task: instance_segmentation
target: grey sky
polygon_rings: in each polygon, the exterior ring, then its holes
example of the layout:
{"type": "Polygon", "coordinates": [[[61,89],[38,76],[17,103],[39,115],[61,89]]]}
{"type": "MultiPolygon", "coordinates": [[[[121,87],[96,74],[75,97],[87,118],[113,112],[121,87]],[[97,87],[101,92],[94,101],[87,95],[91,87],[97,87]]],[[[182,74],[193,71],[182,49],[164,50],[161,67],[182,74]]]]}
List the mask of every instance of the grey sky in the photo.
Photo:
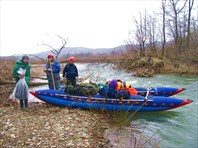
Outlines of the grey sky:
{"type": "Polygon", "coordinates": [[[2,56],[23,53],[34,53],[49,50],[43,46],[37,46],[42,43],[42,41],[56,48],[58,48],[60,44],[60,40],[54,36],[56,34],[68,39],[68,42],[66,46],[73,47],[105,48],[105,47],[109,48],[124,44],[123,41],[127,39],[129,30],[132,28],[132,16],[140,15],[138,14],[145,9],[149,12],[155,11],[159,11],[160,7],[160,0],[123,0],[93,1],[89,0],[87,1],[83,0],[81,1],[73,0],[75,1],[47,0],[40,1],[36,0],[27,0],[29,1],[21,0],[12,0],[6,1],[0,1],[0,32],[1,36],[0,41],[0,55],[2,56]]]}

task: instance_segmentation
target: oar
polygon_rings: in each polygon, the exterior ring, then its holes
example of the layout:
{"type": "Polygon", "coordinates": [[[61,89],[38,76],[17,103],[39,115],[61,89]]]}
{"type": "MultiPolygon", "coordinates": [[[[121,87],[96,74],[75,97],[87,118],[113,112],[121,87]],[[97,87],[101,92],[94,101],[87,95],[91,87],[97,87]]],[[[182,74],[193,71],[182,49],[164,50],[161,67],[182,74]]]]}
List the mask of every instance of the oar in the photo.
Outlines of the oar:
{"type": "Polygon", "coordinates": [[[83,78],[80,80],[78,81],[82,82],[90,77],[93,73],[90,74],[84,78],[83,78]]]}
{"type": "Polygon", "coordinates": [[[96,82],[97,82],[99,77],[103,71],[101,71],[101,73],[100,71],[96,77],[96,82]]]}
{"type": "Polygon", "coordinates": [[[54,90],[56,89],[55,86],[55,82],[53,73],[52,69],[51,60],[50,63],[50,67],[51,71],[52,79],[54,90]]]}

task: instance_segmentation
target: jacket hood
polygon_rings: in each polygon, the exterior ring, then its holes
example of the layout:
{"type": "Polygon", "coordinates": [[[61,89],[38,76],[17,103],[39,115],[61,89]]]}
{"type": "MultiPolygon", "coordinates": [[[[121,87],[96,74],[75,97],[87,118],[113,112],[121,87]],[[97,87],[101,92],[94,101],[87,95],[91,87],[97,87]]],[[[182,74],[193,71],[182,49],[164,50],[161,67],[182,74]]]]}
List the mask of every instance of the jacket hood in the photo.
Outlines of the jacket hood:
{"type": "MultiPolygon", "coordinates": [[[[16,60],[16,63],[19,64],[24,65],[23,61],[21,60],[16,60]]],[[[29,61],[27,64],[29,65],[29,61]]]]}

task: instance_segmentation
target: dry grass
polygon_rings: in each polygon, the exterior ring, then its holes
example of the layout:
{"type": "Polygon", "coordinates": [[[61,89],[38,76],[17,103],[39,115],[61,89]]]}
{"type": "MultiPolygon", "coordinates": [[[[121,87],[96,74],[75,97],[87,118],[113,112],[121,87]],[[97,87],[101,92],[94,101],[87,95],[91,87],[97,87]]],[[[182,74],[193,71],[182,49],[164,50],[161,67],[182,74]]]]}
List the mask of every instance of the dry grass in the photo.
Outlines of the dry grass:
{"type": "MultiPolygon", "coordinates": [[[[15,62],[14,60],[10,60],[0,59],[0,83],[1,84],[1,82],[8,81],[14,81],[13,77],[12,76],[12,70],[15,62]]],[[[10,94],[13,92],[14,86],[13,84],[9,84],[0,85],[0,106],[2,106],[0,107],[5,106],[15,105],[17,104],[13,102],[8,99],[10,94]]]]}
{"type": "Polygon", "coordinates": [[[13,80],[12,74],[12,70],[15,62],[14,60],[10,60],[0,59],[0,81],[3,80],[8,80],[6,81],[11,80],[13,80]]]}

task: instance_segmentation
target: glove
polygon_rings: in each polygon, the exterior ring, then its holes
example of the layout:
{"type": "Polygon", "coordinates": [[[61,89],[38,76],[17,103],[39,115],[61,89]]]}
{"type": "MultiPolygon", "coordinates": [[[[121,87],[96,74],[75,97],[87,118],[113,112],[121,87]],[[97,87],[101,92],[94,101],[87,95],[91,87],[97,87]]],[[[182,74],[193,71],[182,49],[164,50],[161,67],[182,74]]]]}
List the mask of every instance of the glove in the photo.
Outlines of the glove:
{"type": "Polygon", "coordinates": [[[24,75],[20,75],[19,77],[20,79],[24,78],[24,75]]]}

